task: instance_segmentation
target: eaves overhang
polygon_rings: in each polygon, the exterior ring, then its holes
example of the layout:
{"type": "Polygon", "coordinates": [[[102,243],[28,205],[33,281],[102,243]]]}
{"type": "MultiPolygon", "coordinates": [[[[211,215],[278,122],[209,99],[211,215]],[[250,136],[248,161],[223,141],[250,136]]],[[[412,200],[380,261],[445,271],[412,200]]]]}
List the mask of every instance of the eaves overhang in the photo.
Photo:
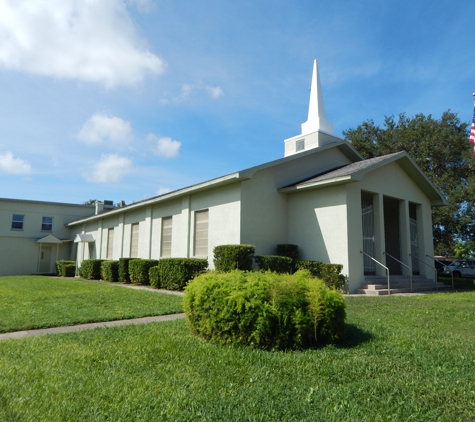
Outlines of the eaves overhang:
{"type": "Polygon", "coordinates": [[[310,190],[319,189],[331,185],[345,184],[361,180],[351,176],[341,176],[343,177],[338,177],[331,179],[324,180],[311,183],[302,184],[298,184],[293,186],[281,188],[280,187],[279,192],[284,193],[290,194],[300,192],[305,190],[306,191],[310,190]]]}

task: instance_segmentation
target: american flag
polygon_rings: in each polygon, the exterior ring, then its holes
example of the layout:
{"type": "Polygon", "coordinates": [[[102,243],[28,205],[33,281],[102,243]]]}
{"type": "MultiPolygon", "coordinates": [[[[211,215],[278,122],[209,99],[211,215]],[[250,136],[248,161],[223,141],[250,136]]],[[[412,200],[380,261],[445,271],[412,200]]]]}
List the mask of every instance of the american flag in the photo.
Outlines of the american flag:
{"type": "Polygon", "coordinates": [[[471,142],[474,148],[474,156],[475,154],[475,93],[473,94],[474,98],[474,109],[473,116],[470,133],[469,142],[471,142]]]}

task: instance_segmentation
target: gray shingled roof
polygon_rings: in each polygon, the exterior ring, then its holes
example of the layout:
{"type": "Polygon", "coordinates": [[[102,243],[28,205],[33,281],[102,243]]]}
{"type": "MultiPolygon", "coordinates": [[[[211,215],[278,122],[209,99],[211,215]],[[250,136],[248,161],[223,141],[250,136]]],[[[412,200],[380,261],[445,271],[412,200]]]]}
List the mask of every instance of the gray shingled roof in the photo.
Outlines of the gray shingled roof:
{"type": "Polygon", "coordinates": [[[334,169],[324,173],[321,173],[303,181],[294,184],[291,186],[310,184],[339,177],[349,176],[383,161],[395,155],[400,154],[400,152],[391,154],[361,161],[349,164],[345,166],[334,169]]]}

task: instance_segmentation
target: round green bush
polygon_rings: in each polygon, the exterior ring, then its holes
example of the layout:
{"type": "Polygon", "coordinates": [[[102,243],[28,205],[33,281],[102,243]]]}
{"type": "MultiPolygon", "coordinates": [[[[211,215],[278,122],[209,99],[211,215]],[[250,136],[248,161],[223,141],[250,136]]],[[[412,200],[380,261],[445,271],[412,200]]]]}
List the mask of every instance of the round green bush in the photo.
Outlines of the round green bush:
{"type": "Polygon", "coordinates": [[[344,333],[345,322],[345,306],[341,293],[330,289],[319,279],[312,277],[308,271],[299,271],[293,275],[268,272],[250,272],[234,271],[229,273],[210,272],[200,275],[189,283],[185,289],[184,306],[188,324],[192,333],[207,341],[223,344],[241,344],[266,349],[284,350],[309,348],[338,341],[344,333]]]}

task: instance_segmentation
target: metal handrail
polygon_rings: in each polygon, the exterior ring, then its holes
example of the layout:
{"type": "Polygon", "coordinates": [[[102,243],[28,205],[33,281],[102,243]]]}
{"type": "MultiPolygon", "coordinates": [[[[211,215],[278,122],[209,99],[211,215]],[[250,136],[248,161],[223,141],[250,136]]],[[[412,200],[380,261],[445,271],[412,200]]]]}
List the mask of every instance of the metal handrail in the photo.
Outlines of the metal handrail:
{"type": "Polygon", "coordinates": [[[388,295],[392,294],[390,292],[390,283],[389,272],[389,268],[384,265],[380,262],[378,261],[370,255],[363,251],[361,251],[359,252],[365,255],[381,266],[386,269],[387,276],[388,294],[388,295]]]}
{"type": "MultiPolygon", "coordinates": [[[[431,268],[435,270],[435,283],[436,289],[438,292],[437,274],[437,270],[435,266],[432,266],[428,264],[423,260],[416,256],[410,253],[409,252],[409,256],[416,258],[418,260],[431,268]]],[[[428,256],[427,254],[426,256],[428,256]]]]}
{"type": "MultiPolygon", "coordinates": [[[[445,267],[450,267],[444,263],[445,262],[440,261],[429,255],[426,255],[426,257],[428,257],[434,260],[434,261],[439,263],[445,267]]],[[[454,282],[453,269],[448,269],[450,270],[452,286],[452,289],[455,290],[454,282]]]]}
{"type": "Polygon", "coordinates": [[[409,269],[410,280],[410,284],[411,294],[413,291],[412,272],[412,268],[405,264],[401,261],[396,258],[390,254],[386,252],[383,252],[383,253],[396,261],[400,264],[409,269]]]}

